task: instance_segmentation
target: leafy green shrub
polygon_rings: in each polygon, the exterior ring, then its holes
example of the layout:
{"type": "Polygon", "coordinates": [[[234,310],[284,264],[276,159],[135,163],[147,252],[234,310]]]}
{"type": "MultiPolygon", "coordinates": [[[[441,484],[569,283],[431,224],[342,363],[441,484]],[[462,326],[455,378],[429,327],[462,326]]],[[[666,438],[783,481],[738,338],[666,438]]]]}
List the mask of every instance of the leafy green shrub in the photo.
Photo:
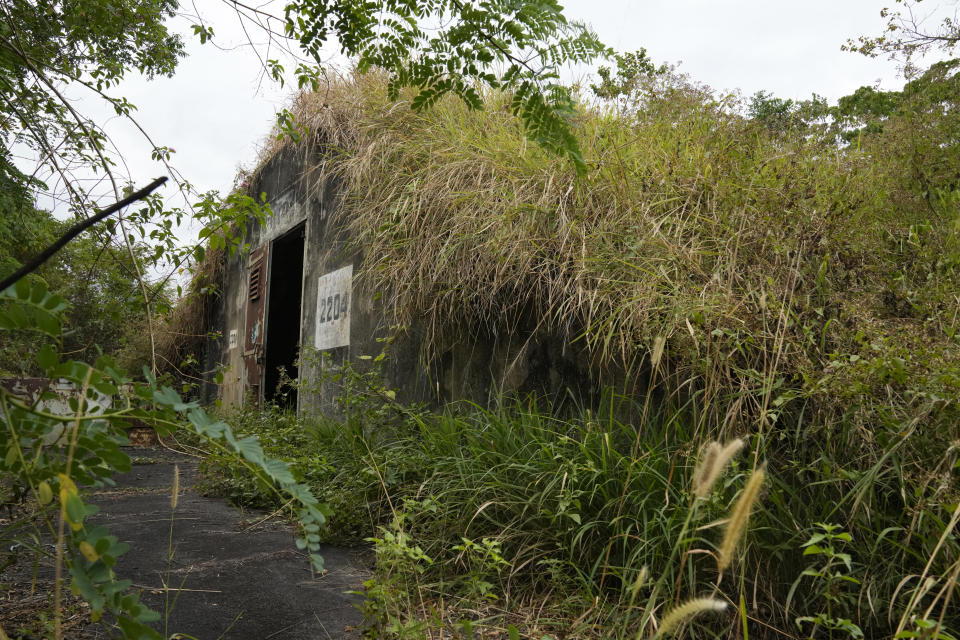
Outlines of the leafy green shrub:
{"type": "MultiPolygon", "coordinates": [[[[369,358],[370,365],[362,372],[348,363],[341,369],[328,369],[325,378],[342,386],[344,392],[337,397],[342,419],[297,416],[294,412],[272,405],[259,409],[246,407],[223,416],[242,434],[258,438],[270,456],[285,460],[296,478],[310,485],[314,492],[338,515],[322,534],[328,542],[359,544],[384,518],[389,508],[384,492],[413,484],[422,476],[426,463],[422,449],[410,438],[420,432],[416,417],[424,415],[423,408],[402,406],[394,402],[395,393],[383,387],[379,375],[380,359],[369,358]],[[383,454],[389,455],[392,462],[381,477],[376,465],[383,454]]],[[[260,482],[245,469],[236,467],[229,458],[210,451],[201,464],[203,475],[202,486],[206,491],[227,497],[239,505],[272,509],[282,506],[271,487],[260,482]]],[[[302,358],[321,358],[320,353],[304,353],[302,358]]],[[[302,394],[312,389],[296,381],[302,394]]]]}
{"type": "MultiPolygon", "coordinates": [[[[960,285],[955,188],[941,174],[957,172],[951,145],[940,145],[948,117],[934,123],[936,103],[920,116],[909,112],[889,119],[884,134],[856,147],[839,147],[831,135],[772,135],[763,123],[741,116],[741,105],[671,71],[640,69],[630,80],[630,108],[588,107],[576,123],[587,163],[594,168],[585,178],[528,142],[503,107],[510,96],[489,93],[482,114],[445,99],[430,111],[412,112],[387,100],[383,78],[373,73],[340,80],[317,95],[300,95],[294,110],[316,133],[316,152],[330,158],[316,169],[340,180],[346,194],[340,215],[366,258],[357,276],[385,296],[399,326],[424,326],[427,350],[439,354],[478,326],[565,337],[586,344],[594,361],[624,367],[642,379],[646,365],[643,357],[658,337],[665,339],[669,366],[668,397],[676,388],[702,394],[700,424],[715,431],[740,422],[755,428],[794,427],[802,413],[806,424],[832,431],[869,429],[887,413],[910,420],[924,411],[922,393],[946,399],[960,396],[960,354],[954,293],[960,285]],[[944,202],[901,170],[922,149],[922,166],[934,171],[944,202]]],[[[940,407],[937,442],[918,443],[917,451],[945,450],[956,435],[953,407],[940,407]]],[[[862,438],[845,444],[844,451],[869,453],[870,443],[862,438]]]]}
{"type": "Polygon", "coordinates": [[[818,565],[804,570],[800,577],[810,577],[815,583],[810,590],[821,598],[825,610],[811,616],[797,617],[797,626],[802,629],[807,625],[811,625],[808,638],[816,637],[818,628],[825,629],[832,638],[835,632],[854,638],[863,638],[863,631],[849,619],[832,617],[837,609],[851,610],[852,593],[848,587],[861,583],[851,575],[853,571],[853,563],[851,555],[841,550],[842,544],[852,542],[851,534],[844,532],[836,533],[838,526],[817,522],[818,531],[804,543],[804,556],[817,556],[822,560],[818,565]]]}
{"type": "MultiPolygon", "coordinates": [[[[309,428],[293,414],[268,404],[262,411],[255,409],[244,409],[225,416],[238,434],[256,437],[264,449],[270,456],[286,461],[296,480],[320,486],[329,476],[330,468],[318,451],[316,438],[312,437],[309,428]]],[[[271,486],[262,482],[245,468],[235,465],[230,456],[211,450],[200,465],[204,474],[201,488],[208,492],[221,495],[240,505],[258,508],[275,508],[279,506],[278,497],[271,486]]]]}

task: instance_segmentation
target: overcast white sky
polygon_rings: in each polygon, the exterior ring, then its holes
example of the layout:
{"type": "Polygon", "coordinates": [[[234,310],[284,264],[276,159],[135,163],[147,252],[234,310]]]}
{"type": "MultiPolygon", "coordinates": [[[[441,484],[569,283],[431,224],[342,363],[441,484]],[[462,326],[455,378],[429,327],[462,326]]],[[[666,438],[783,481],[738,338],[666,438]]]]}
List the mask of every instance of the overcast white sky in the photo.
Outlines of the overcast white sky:
{"type": "MultiPolygon", "coordinates": [[[[839,50],[847,38],[881,33],[884,23],[878,14],[891,0],[600,0],[567,0],[567,17],[591,24],[604,42],[624,52],[645,47],[654,61],[676,63],[694,79],[724,91],[740,90],[746,96],[763,89],[785,98],[808,98],[814,91],[833,100],[866,84],[880,83],[885,89],[901,86],[896,65],[884,59],[872,59],[839,50]]],[[[287,102],[290,92],[260,79],[258,60],[248,48],[223,52],[189,37],[189,57],[183,60],[174,79],[131,79],[118,91],[139,107],[136,115],[158,144],[175,148],[174,164],[201,190],[230,188],[239,165],[252,165],[258,146],[270,130],[276,112],[287,102]]],[[[162,166],[150,160],[150,147],[114,117],[111,123],[113,139],[123,151],[137,185],[163,173],[162,166]]],[[[197,0],[197,5],[225,45],[235,45],[244,38],[235,18],[218,0],[197,0]]]]}

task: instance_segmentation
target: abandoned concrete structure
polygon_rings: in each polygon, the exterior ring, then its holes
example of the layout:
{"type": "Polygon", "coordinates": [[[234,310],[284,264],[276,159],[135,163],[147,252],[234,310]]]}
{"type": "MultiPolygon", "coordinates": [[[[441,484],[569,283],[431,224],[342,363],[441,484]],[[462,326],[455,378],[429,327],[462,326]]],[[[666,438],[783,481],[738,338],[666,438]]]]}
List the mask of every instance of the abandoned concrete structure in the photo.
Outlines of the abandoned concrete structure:
{"type": "MultiPolygon", "coordinates": [[[[332,412],[339,386],[321,373],[321,366],[333,371],[347,361],[362,367],[383,350],[385,338],[397,334],[379,292],[365,290],[356,276],[363,259],[362,247],[353,246],[339,218],[337,186],[312,175],[302,151],[289,145],[269,159],[254,177],[249,193],[265,193],[273,214],[264,225],[249,228],[249,251],[227,258],[210,329],[222,337],[208,343],[206,369],[223,371],[222,384],[206,386],[205,397],[232,408],[246,402],[274,402],[303,411],[332,412]],[[283,383],[288,379],[300,379],[299,390],[283,383]],[[322,354],[321,358],[299,358],[305,352],[322,354]]],[[[436,405],[462,399],[485,404],[492,398],[514,393],[551,394],[555,400],[587,387],[585,357],[563,341],[536,336],[521,323],[506,336],[486,328],[473,326],[466,334],[470,336],[432,350],[433,358],[425,358],[423,331],[416,326],[402,327],[383,365],[384,383],[398,391],[402,400],[436,405]]]]}
{"type": "Polygon", "coordinates": [[[248,231],[250,250],[227,259],[221,284],[221,295],[214,322],[221,338],[208,345],[207,362],[224,371],[218,397],[226,406],[237,406],[246,401],[280,401],[296,407],[299,403],[296,390],[280,388],[284,378],[297,378],[307,373],[298,371],[298,357],[303,344],[331,353],[338,362],[374,350],[378,331],[368,300],[354,297],[352,288],[353,256],[348,254],[346,240],[330,222],[336,202],[335,194],[322,189],[311,189],[303,176],[302,159],[289,150],[278,154],[261,169],[250,192],[265,192],[273,213],[264,226],[253,225],[248,231]]]}

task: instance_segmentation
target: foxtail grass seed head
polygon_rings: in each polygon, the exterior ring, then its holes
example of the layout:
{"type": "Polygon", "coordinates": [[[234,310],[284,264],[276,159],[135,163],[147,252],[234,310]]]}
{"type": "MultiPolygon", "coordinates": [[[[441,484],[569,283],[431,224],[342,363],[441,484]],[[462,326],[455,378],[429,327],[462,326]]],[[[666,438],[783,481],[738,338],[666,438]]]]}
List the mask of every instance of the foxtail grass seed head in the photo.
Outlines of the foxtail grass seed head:
{"type": "Polygon", "coordinates": [[[727,606],[726,602],[718,599],[705,597],[692,599],[672,609],[664,618],[658,631],[654,637],[659,638],[667,637],[673,634],[683,623],[704,612],[720,612],[725,610],[727,606]]]}
{"type": "Polygon", "coordinates": [[[647,581],[649,574],[648,568],[645,564],[639,572],[633,588],[632,598],[633,596],[635,598],[640,589],[647,581]]]}
{"type": "Polygon", "coordinates": [[[716,461],[722,448],[718,441],[711,441],[703,450],[701,454],[699,463],[695,471],[693,481],[694,494],[701,498],[707,492],[703,490],[706,478],[712,474],[713,470],[716,466],[716,461]]]}
{"type": "Polygon", "coordinates": [[[663,336],[659,336],[654,339],[651,355],[651,368],[655,370],[658,368],[664,352],[665,346],[665,339],[663,336]]]}
{"type": "Polygon", "coordinates": [[[718,559],[718,570],[723,571],[729,566],[732,560],[734,551],[746,528],[752,508],[758,497],[766,476],[766,464],[753,473],[734,507],[721,544],[718,559]]]}
{"type": "Polygon", "coordinates": [[[175,464],[174,471],[172,488],[171,497],[171,509],[174,510],[176,509],[178,504],[179,488],[179,466],[175,464]]]}
{"type": "Polygon", "coordinates": [[[723,446],[717,442],[713,442],[707,447],[702,460],[694,476],[694,492],[696,496],[702,498],[708,495],[730,461],[744,447],[744,441],[740,439],[735,439],[723,446]]]}

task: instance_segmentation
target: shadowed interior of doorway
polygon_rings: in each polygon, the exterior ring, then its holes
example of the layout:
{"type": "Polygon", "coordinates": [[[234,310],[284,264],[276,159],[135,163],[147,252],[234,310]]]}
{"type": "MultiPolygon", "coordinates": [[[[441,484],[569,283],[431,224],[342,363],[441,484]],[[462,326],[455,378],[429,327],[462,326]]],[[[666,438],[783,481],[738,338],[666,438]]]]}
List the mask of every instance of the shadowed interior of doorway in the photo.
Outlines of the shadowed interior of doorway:
{"type": "Polygon", "coordinates": [[[297,407],[297,389],[281,383],[284,378],[295,379],[298,374],[296,363],[301,333],[301,309],[305,226],[301,224],[272,243],[265,349],[265,377],[264,400],[293,409],[297,407]]]}

